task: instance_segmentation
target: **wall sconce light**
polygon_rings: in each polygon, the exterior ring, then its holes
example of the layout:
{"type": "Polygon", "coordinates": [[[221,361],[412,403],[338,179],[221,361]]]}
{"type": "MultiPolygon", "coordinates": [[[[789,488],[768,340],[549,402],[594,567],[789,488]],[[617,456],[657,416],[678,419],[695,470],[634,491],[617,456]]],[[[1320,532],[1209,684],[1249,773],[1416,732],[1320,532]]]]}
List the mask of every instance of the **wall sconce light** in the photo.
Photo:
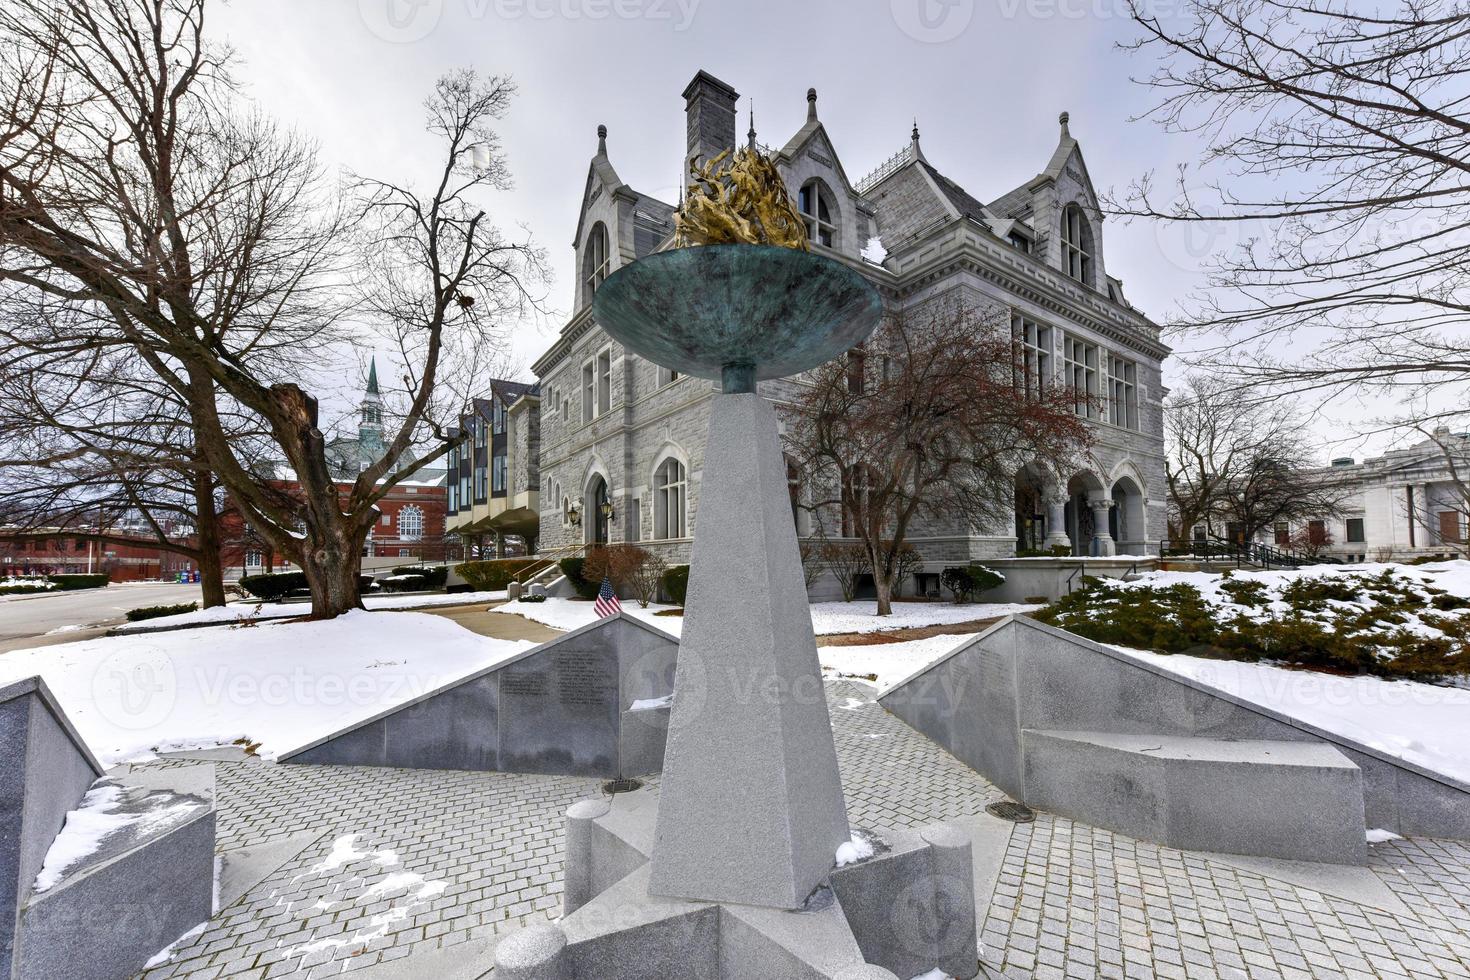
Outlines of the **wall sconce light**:
{"type": "Polygon", "coordinates": [[[600,511],[602,518],[610,523],[615,521],[615,513],[613,505],[610,501],[604,501],[600,506],[600,511]]]}
{"type": "Polygon", "coordinates": [[[568,513],[568,520],[572,526],[580,526],[581,522],[581,515],[576,506],[573,504],[568,513]]]}

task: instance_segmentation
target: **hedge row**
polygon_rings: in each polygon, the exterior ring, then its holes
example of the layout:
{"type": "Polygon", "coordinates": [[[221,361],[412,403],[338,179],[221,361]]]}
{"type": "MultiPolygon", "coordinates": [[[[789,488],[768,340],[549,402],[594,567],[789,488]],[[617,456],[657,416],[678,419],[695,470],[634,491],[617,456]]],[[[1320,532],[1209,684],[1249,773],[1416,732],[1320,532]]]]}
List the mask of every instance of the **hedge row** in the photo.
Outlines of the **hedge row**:
{"type": "Polygon", "coordinates": [[[466,581],[475,591],[500,591],[506,589],[510,582],[514,580],[517,574],[534,565],[540,564],[542,560],[535,558],[508,558],[467,562],[455,566],[456,573],[466,581]]]}
{"type": "MultiPolygon", "coordinates": [[[[293,572],[269,573],[242,577],[237,584],[256,598],[267,601],[277,600],[293,594],[310,592],[304,572],[294,571],[293,572]]],[[[374,581],[371,575],[361,574],[357,577],[360,592],[367,592],[372,588],[374,581]]]]}
{"type": "Polygon", "coordinates": [[[58,589],[65,591],[88,589],[106,587],[109,583],[109,577],[107,573],[96,573],[92,574],[56,574],[48,576],[48,580],[54,584],[58,589]]]}
{"type": "Polygon", "coordinates": [[[125,614],[128,621],[134,622],[193,612],[197,610],[198,604],[194,602],[181,604],[153,606],[137,608],[130,610],[125,614]]]}

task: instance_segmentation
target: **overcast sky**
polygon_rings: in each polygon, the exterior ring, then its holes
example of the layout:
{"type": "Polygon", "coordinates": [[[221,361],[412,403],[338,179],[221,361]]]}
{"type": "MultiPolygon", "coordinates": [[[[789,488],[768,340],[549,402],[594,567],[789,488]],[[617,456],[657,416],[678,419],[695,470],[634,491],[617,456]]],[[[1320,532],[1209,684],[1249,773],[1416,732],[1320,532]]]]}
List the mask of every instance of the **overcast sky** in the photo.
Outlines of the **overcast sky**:
{"type": "MultiPolygon", "coordinates": [[[[741,94],[741,132],[752,100],[760,141],[778,147],[803,123],[808,86],[819,92],[819,113],[852,180],[857,180],[903,146],[916,117],[928,161],[982,200],[990,200],[1033,176],[1044,166],[1058,139],[1057,113],[1067,110],[1097,189],[1122,188],[1151,168],[1166,172],[1197,154],[1198,144],[1133,118],[1150,107],[1150,91],[1129,78],[1145,76],[1151,66],[1116,45],[1133,34],[1118,0],[378,0],[236,0],[214,12],[216,36],[228,37],[242,59],[236,74],[263,108],[318,140],[326,163],[396,180],[428,180],[438,148],[423,131],[421,104],[438,74],[461,66],[514,77],[520,92],[500,129],[515,188],[485,203],[501,227],[524,225],[547,250],[556,275],[548,300],[554,315],[516,327],[513,356],[521,376],[554,339],[570,305],[574,226],[598,124],[608,125],[609,156],[624,182],[673,202],[684,148],[682,88],[701,67],[729,83],[741,94]]],[[[1130,302],[1157,320],[1165,320],[1198,282],[1199,256],[1237,234],[1226,227],[1217,239],[1191,241],[1183,231],[1110,219],[1104,230],[1108,271],[1123,280],[1130,302]]],[[[1154,0],[1154,11],[1166,17],[1180,0],[1154,0]]],[[[1165,377],[1177,379],[1183,366],[1173,361],[1165,377]]]]}

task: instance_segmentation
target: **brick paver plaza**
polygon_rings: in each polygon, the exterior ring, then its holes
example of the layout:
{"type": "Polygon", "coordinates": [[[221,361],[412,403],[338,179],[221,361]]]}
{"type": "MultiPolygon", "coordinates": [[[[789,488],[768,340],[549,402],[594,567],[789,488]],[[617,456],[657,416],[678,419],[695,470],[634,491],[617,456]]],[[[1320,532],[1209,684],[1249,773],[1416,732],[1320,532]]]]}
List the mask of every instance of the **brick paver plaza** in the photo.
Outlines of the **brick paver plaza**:
{"type": "MultiPolygon", "coordinates": [[[[328,977],[506,932],[536,918],[560,914],[563,810],[574,801],[599,792],[596,780],[562,777],[278,765],[255,762],[217,763],[218,849],[223,851],[305,833],[321,837],[227,909],[146,978],[328,977]]],[[[1370,866],[1407,909],[1393,914],[1231,866],[1205,855],[1172,850],[1040,813],[1034,823],[1014,826],[982,927],[982,956],[1012,977],[1260,978],[1470,977],[1470,843],[1400,839],[1371,847],[1370,866]]],[[[910,826],[978,813],[1004,795],[973,771],[873,703],[871,687],[829,682],[834,730],[852,821],[857,827],[910,826]]]]}

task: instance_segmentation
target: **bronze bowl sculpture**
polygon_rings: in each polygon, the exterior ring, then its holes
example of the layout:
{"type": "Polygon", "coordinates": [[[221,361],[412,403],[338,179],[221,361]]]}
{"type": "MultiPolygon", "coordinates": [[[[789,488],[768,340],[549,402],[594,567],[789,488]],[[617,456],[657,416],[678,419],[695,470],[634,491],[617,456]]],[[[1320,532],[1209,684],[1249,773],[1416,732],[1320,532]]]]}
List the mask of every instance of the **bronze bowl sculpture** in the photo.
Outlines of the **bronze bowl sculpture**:
{"type": "Polygon", "coordinates": [[[875,288],[858,272],[833,259],[787,247],[742,243],[690,246],[651,254],[616,271],[597,289],[591,306],[597,323],[624,346],[662,366],[697,377],[721,381],[725,393],[755,392],[755,381],[789,376],[817,366],[852,348],[872,331],[881,313],[881,300],[875,288]]]}

